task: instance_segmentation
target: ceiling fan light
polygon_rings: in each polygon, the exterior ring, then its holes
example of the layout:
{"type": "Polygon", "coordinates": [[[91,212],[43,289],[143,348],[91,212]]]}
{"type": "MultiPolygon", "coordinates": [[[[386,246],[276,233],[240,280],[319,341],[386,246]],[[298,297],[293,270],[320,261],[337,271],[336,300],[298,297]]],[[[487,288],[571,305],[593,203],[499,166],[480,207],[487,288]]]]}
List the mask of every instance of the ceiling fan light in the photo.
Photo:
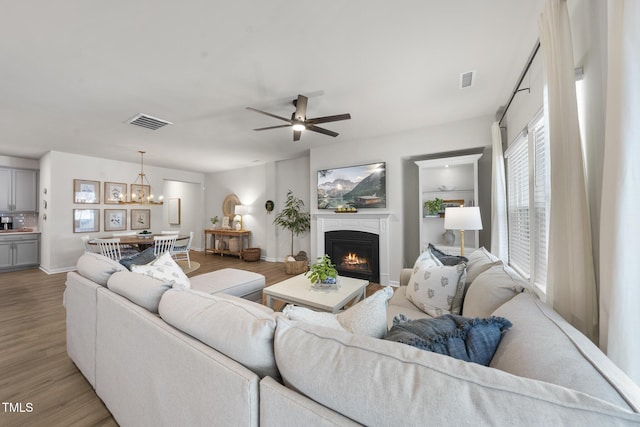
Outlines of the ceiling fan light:
{"type": "Polygon", "coordinates": [[[292,126],[292,127],[294,131],[302,131],[306,129],[305,125],[300,123],[297,123],[292,126]]]}

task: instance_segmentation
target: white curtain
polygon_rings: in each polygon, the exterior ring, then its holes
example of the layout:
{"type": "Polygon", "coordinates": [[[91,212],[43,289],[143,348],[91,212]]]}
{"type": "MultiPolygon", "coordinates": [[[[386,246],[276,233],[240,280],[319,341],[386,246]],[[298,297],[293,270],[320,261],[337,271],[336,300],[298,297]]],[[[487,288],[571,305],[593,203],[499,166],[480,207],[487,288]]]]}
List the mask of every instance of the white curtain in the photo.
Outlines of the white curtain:
{"type": "Polygon", "coordinates": [[[498,122],[494,122],[491,129],[492,133],[492,183],[491,192],[492,196],[491,215],[491,246],[490,251],[499,258],[506,264],[508,263],[508,238],[507,215],[505,169],[500,126],[498,122]]]}
{"type": "Polygon", "coordinates": [[[566,0],[547,0],[539,20],[540,42],[544,60],[544,66],[547,88],[547,106],[551,172],[550,176],[551,188],[547,282],[546,301],[569,322],[593,341],[597,343],[598,327],[597,304],[590,221],[578,120],[572,42],[566,0]]]}
{"type": "Polygon", "coordinates": [[[636,384],[640,384],[640,342],[638,328],[640,324],[640,263],[637,246],[640,242],[640,83],[638,79],[640,75],[640,4],[637,0],[610,0],[608,6],[608,69],[605,142],[601,207],[600,244],[600,347],[636,384]]]}

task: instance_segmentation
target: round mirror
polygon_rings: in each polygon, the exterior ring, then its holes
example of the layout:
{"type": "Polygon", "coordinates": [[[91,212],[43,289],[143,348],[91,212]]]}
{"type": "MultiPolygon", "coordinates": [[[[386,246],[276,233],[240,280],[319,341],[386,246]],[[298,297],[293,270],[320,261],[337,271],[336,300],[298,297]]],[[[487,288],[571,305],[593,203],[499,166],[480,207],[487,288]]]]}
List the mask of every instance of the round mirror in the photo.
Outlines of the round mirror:
{"type": "Polygon", "coordinates": [[[234,194],[230,194],[225,197],[222,206],[222,211],[224,216],[231,217],[235,216],[235,206],[241,204],[239,198],[234,194]]]}

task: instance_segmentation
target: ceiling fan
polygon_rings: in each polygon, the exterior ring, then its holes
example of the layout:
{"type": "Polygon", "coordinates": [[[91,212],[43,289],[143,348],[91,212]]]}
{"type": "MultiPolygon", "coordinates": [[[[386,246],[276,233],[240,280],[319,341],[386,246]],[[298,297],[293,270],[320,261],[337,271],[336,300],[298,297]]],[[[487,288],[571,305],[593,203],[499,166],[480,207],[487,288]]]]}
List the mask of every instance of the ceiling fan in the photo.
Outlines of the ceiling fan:
{"type": "Polygon", "coordinates": [[[250,107],[246,107],[246,109],[270,116],[279,119],[289,124],[258,128],[253,130],[259,131],[287,127],[291,126],[293,129],[293,141],[299,141],[303,130],[308,130],[335,137],[340,135],[333,131],[316,126],[317,124],[351,119],[350,113],[314,118],[307,118],[306,114],[308,98],[303,95],[298,95],[297,99],[293,100],[293,104],[296,108],[290,119],[276,115],[250,107]]]}

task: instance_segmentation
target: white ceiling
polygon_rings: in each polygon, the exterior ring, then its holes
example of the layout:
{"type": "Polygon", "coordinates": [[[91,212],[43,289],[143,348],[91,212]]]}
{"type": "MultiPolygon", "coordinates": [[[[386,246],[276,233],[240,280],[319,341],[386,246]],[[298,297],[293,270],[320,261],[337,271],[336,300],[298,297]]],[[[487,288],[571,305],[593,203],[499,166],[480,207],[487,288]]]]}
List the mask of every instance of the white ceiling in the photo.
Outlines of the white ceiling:
{"type": "Polygon", "coordinates": [[[136,162],[139,150],[146,150],[146,164],[203,172],[231,169],[300,156],[314,146],[367,139],[372,137],[495,113],[508,99],[537,37],[536,23],[542,0],[329,0],[321,1],[195,0],[174,1],[124,0],[4,1],[0,18],[0,155],[36,158],[51,150],[136,162]],[[293,143],[291,128],[254,132],[253,128],[284,124],[275,119],[246,110],[247,105],[287,117],[294,111],[292,100],[300,93],[309,95],[308,118],[350,112],[352,120],[320,125],[341,134],[336,138],[305,131],[300,142],[293,143]],[[124,122],[141,112],[175,123],[155,131],[129,125],[124,122]],[[459,86],[460,73],[476,71],[473,87],[461,90],[459,86]]]}

